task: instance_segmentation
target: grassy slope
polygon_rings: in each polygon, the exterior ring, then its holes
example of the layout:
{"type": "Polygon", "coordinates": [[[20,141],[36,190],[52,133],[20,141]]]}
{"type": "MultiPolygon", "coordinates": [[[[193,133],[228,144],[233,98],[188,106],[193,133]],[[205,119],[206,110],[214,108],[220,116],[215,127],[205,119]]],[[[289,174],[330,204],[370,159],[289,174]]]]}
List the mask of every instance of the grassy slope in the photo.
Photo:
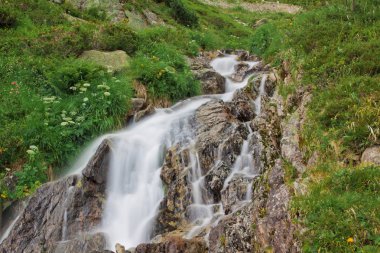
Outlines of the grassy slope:
{"type": "Polygon", "coordinates": [[[309,194],[295,199],[293,209],[297,221],[308,229],[300,237],[303,242],[305,252],[380,252],[380,214],[377,210],[380,206],[380,168],[359,164],[360,155],[366,147],[379,144],[380,130],[380,113],[379,109],[380,95],[380,47],[379,1],[357,1],[353,11],[351,1],[336,1],[329,5],[322,1],[287,0],[282,2],[304,5],[305,11],[293,18],[270,22],[255,31],[253,50],[275,64],[284,59],[290,62],[293,78],[301,74],[302,78],[294,78],[290,85],[282,85],[281,90],[284,96],[293,92],[299,85],[312,88],[313,99],[308,108],[308,119],[302,135],[302,146],[309,157],[316,151],[319,156],[317,165],[309,168],[303,176],[309,183],[309,194]]]}

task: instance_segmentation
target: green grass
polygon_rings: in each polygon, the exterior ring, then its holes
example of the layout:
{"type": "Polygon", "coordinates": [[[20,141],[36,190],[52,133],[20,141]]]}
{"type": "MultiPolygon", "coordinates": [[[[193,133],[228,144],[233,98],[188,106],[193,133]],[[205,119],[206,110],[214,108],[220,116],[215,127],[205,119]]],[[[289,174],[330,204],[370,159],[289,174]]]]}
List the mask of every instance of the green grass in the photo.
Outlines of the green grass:
{"type": "Polygon", "coordinates": [[[302,197],[296,200],[294,207],[301,211],[301,215],[305,217],[303,224],[307,229],[305,233],[301,237],[304,242],[304,252],[377,252],[380,248],[380,214],[378,210],[380,203],[379,190],[380,192],[380,171],[379,167],[365,167],[361,168],[353,168],[341,169],[327,177],[310,189],[310,193],[306,197],[302,197]],[[348,242],[349,238],[353,238],[353,242],[348,242]]]}

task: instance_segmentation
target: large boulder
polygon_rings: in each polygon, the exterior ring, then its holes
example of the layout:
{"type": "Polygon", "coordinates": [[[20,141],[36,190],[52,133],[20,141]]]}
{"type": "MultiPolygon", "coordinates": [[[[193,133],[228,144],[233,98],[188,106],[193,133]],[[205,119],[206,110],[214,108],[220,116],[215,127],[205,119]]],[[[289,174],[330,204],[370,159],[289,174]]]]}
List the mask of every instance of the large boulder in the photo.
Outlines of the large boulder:
{"type": "Polygon", "coordinates": [[[209,102],[199,108],[196,113],[196,123],[197,127],[196,131],[197,139],[196,148],[199,154],[199,159],[201,167],[204,173],[207,173],[213,166],[218,159],[222,159],[228,166],[231,166],[235,159],[240,153],[242,144],[248,135],[248,130],[231,112],[229,106],[221,100],[215,100],[210,102],[209,102]]]}
{"type": "Polygon", "coordinates": [[[190,67],[194,74],[197,79],[201,82],[202,90],[203,94],[221,94],[225,92],[225,85],[226,79],[218,73],[211,67],[210,63],[215,56],[219,55],[219,52],[215,52],[214,54],[202,54],[198,57],[189,59],[190,67]]]}
{"type": "Polygon", "coordinates": [[[101,221],[105,196],[105,179],[107,178],[108,166],[108,160],[110,148],[107,139],[99,146],[97,151],[84,170],[81,175],[70,176],[57,181],[48,183],[39,188],[36,192],[29,200],[24,210],[15,224],[8,237],[4,240],[0,246],[0,252],[4,253],[9,252],[19,253],[48,252],[66,253],[73,252],[90,252],[87,250],[103,250],[105,246],[105,240],[103,234],[85,235],[94,229],[101,221]]]}
{"type": "Polygon", "coordinates": [[[196,76],[199,81],[200,79],[203,94],[221,94],[225,92],[225,78],[218,73],[212,70],[207,70],[205,71],[197,74],[196,76]]]}
{"type": "Polygon", "coordinates": [[[121,69],[125,68],[129,66],[129,61],[130,57],[127,54],[127,53],[121,50],[114,51],[110,52],[104,52],[96,50],[91,50],[87,51],[84,51],[80,57],[82,59],[90,61],[102,66],[113,72],[123,70],[121,69]]]}

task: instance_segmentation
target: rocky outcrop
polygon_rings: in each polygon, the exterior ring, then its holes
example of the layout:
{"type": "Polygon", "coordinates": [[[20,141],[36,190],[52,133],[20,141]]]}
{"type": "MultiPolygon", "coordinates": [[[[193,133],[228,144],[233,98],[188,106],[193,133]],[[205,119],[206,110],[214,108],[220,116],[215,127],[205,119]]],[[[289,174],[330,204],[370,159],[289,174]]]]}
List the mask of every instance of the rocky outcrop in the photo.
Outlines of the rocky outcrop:
{"type": "MultiPolygon", "coordinates": [[[[169,149],[162,172],[162,177],[168,189],[165,201],[172,198],[171,205],[165,204],[161,206],[163,212],[170,209],[171,217],[175,217],[175,225],[164,232],[173,231],[183,235],[188,225],[185,209],[192,204],[190,178],[189,150],[195,149],[204,179],[203,197],[209,202],[218,203],[222,206],[224,214],[217,223],[199,233],[200,240],[208,233],[206,237],[209,252],[231,253],[240,252],[301,252],[300,246],[295,235],[299,229],[292,221],[289,211],[289,204],[292,197],[291,191],[285,182],[283,159],[288,160],[297,165],[300,172],[304,171],[303,155],[300,149],[298,135],[305,118],[306,105],[310,98],[307,92],[302,93],[302,101],[293,107],[294,111],[298,116],[288,116],[295,121],[287,119],[284,124],[285,114],[284,109],[285,103],[275,90],[275,85],[278,78],[275,73],[266,73],[267,77],[263,87],[264,93],[261,99],[261,114],[257,116],[254,101],[260,93],[260,85],[263,77],[261,68],[245,88],[236,91],[231,102],[224,102],[220,100],[213,100],[203,105],[197,110],[194,120],[194,146],[184,148],[178,145],[169,149]],[[252,165],[257,173],[255,177],[248,177],[243,173],[237,173],[231,178],[232,169],[237,158],[241,154],[243,142],[248,140],[252,165]]],[[[152,248],[146,248],[145,252],[155,252],[157,245],[152,248]]],[[[198,66],[206,66],[205,62],[198,62],[198,66]]],[[[168,218],[160,223],[171,222],[168,218]]],[[[167,241],[163,239],[161,243],[167,241]]]]}
{"type": "Polygon", "coordinates": [[[281,152],[283,157],[288,161],[296,168],[298,172],[302,174],[306,169],[306,163],[304,160],[303,153],[300,148],[300,138],[299,134],[306,118],[306,107],[307,103],[311,100],[311,95],[307,90],[302,90],[302,92],[298,92],[299,96],[298,105],[294,105],[290,102],[286,103],[290,108],[294,107],[298,108],[294,112],[289,115],[287,119],[283,121],[282,126],[281,152]]]}
{"type": "Polygon", "coordinates": [[[225,162],[227,166],[231,166],[237,156],[240,152],[243,140],[247,138],[248,132],[247,128],[232,114],[227,104],[221,100],[214,100],[200,107],[196,112],[197,132],[197,138],[196,149],[199,155],[200,166],[205,174],[210,171],[216,161],[220,159],[225,162]]]}
{"type": "Polygon", "coordinates": [[[220,53],[217,52],[213,54],[201,54],[200,56],[193,58],[189,60],[190,66],[197,79],[201,82],[202,92],[204,94],[221,94],[225,92],[225,78],[218,73],[214,71],[210,64],[211,59],[220,53]]]}
{"type": "Polygon", "coordinates": [[[33,196],[28,201],[26,206],[9,235],[0,246],[0,252],[30,253],[39,252],[54,252],[58,253],[81,252],[90,252],[94,250],[103,250],[105,247],[105,237],[101,234],[86,234],[91,231],[100,223],[102,215],[105,196],[105,183],[107,177],[109,145],[105,140],[99,147],[96,153],[83,171],[82,177],[76,175],[65,178],[58,181],[48,183],[39,188],[33,196]]]}

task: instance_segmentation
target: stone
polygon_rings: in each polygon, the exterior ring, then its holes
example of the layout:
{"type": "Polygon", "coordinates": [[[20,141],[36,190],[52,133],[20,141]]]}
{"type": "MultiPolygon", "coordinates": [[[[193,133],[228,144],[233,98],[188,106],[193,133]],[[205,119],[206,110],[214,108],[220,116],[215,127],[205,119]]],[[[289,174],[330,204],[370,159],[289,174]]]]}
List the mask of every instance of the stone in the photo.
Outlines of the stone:
{"type": "Polygon", "coordinates": [[[251,87],[245,87],[247,88],[237,90],[234,94],[231,103],[228,104],[232,114],[240,121],[242,122],[246,122],[250,121],[256,116],[255,111],[255,105],[252,101],[256,98],[257,94],[257,92],[249,88],[251,87]]]}
{"type": "Polygon", "coordinates": [[[90,50],[88,51],[84,51],[80,57],[82,59],[90,61],[95,63],[104,67],[110,71],[114,72],[119,71],[129,66],[129,62],[130,58],[127,54],[127,53],[121,50],[114,51],[110,52],[104,52],[96,50],[90,50]]]}
{"type": "Polygon", "coordinates": [[[132,108],[132,112],[137,112],[141,110],[145,105],[145,101],[146,103],[145,99],[141,98],[132,98],[131,100],[132,108]]]}
{"type": "Polygon", "coordinates": [[[124,14],[127,19],[128,17],[128,25],[132,28],[137,30],[140,29],[146,28],[148,25],[143,15],[137,12],[130,11],[128,10],[124,10],[124,14]]]}
{"type": "Polygon", "coordinates": [[[101,0],[103,1],[95,0],[50,0],[52,1],[59,4],[63,3],[67,3],[80,10],[87,10],[93,8],[97,8],[100,10],[105,11],[106,15],[113,21],[119,21],[123,19],[125,17],[122,15],[120,15],[123,9],[122,3],[118,0],[101,0]]]}
{"type": "Polygon", "coordinates": [[[237,64],[235,67],[235,72],[236,73],[232,74],[231,79],[236,82],[242,82],[245,78],[248,75],[252,72],[252,68],[251,70],[250,67],[248,63],[245,63],[244,62],[237,64]]]}
{"type": "Polygon", "coordinates": [[[143,12],[145,17],[148,24],[151,25],[163,25],[165,24],[163,20],[159,18],[156,14],[151,11],[147,9],[143,10],[143,12]]]}
{"type": "Polygon", "coordinates": [[[125,247],[122,245],[118,243],[117,243],[115,247],[116,251],[116,253],[126,253],[125,247]]]}
{"type": "Polygon", "coordinates": [[[225,92],[225,78],[218,73],[212,70],[207,70],[197,75],[196,76],[198,80],[200,80],[202,88],[202,93],[205,94],[221,94],[225,92]]]}
{"type": "Polygon", "coordinates": [[[185,214],[187,208],[191,203],[191,187],[188,181],[188,173],[187,167],[189,163],[189,155],[188,150],[181,150],[179,144],[168,149],[165,159],[163,167],[161,171],[161,178],[167,189],[166,195],[163,201],[161,202],[156,224],[153,234],[156,235],[175,230],[179,227],[181,221],[185,214]]]}
{"type": "Polygon", "coordinates": [[[380,146],[374,146],[367,148],[363,153],[361,157],[361,162],[367,164],[371,164],[375,165],[380,166],[380,146]]]}
{"type": "Polygon", "coordinates": [[[134,120],[135,122],[139,121],[148,116],[153,114],[155,111],[155,109],[153,105],[151,104],[149,104],[146,108],[141,110],[134,114],[134,120]]]}

